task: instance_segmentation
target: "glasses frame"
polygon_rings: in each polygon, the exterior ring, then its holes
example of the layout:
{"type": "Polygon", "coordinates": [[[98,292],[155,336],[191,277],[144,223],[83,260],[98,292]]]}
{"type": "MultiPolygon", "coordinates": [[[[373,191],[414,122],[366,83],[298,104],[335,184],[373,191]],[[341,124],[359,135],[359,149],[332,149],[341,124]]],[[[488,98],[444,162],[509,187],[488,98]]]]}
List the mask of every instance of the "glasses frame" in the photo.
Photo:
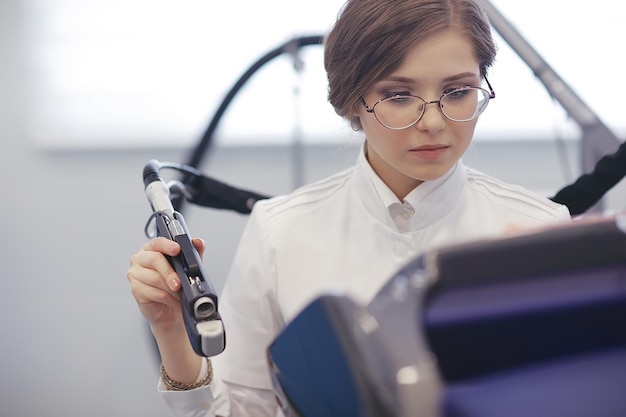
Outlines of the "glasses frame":
{"type": "Polygon", "coordinates": [[[420,121],[425,113],[427,104],[438,104],[438,108],[441,114],[447,119],[454,122],[467,122],[476,119],[483,113],[487,106],[487,104],[480,113],[470,119],[462,120],[453,119],[446,115],[442,108],[441,100],[446,96],[465,89],[470,88],[480,89],[488,94],[488,100],[494,99],[496,95],[494,90],[486,77],[483,77],[489,89],[489,91],[481,87],[461,87],[446,93],[442,94],[438,100],[427,101],[418,96],[409,94],[399,94],[381,99],[374,103],[372,107],[369,107],[363,97],[361,95],[360,98],[361,102],[368,113],[372,113],[375,117],[379,124],[388,129],[393,130],[403,130],[411,127],[420,121]],[[421,113],[417,119],[412,123],[406,126],[397,128],[385,125],[378,117],[375,111],[377,105],[381,102],[400,97],[413,97],[419,99],[424,102],[421,113]]]}

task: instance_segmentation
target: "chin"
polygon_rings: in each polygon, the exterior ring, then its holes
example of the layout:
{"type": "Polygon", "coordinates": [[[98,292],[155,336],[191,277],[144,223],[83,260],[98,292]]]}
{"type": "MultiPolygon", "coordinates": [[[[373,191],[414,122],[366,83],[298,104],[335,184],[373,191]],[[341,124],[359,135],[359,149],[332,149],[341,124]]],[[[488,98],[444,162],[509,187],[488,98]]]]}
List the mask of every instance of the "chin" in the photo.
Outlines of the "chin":
{"type": "Polygon", "coordinates": [[[420,170],[422,171],[415,174],[417,175],[412,175],[413,178],[419,181],[425,182],[426,181],[433,181],[439,179],[448,173],[451,168],[447,166],[445,167],[438,168],[433,167],[429,167],[429,169],[425,170],[420,170]]]}

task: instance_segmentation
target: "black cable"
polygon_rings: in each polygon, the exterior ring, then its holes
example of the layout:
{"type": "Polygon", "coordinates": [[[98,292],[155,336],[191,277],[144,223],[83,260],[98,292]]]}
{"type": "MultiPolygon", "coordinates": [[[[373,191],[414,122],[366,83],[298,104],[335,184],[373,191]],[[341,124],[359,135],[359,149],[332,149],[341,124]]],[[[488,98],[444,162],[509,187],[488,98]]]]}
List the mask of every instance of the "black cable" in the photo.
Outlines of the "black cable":
{"type": "MultiPolygon", "coordinates": [[[[322,45],[324,36],[318,35],[311,36],[297,37],[271,50],[255,62],[236,82],[224,98],[205,131],[189,158],[186,165],[196,168],[200,166],[207,153],[209,152],[213,143],[214,134],[222,117],[230,104],[238,92],[253,75],[262,67],[270,61],[279,56],[285,53],[292,53],[302,47],[312,45],[322,45]]],[[[178,197],[173,200],[174,207],[179,211],[181,211],[184,200],[183,198],[178,197]]],[[[188,175],[182,179],[183,184],[189,180],[188,175]]]]}
{"type": "Polygon", "coordinates": [[[572,215],[578,215],[582,214],[599,202],[603,195],[625,177],[626,173],[626,142],[622,142],[615,153],[602,157],[595,166],[594,170],[590,173],[582,175],[573,183],[559,190],[551,199],[556,202],[566,205],[572,215]]]}
{"type": "Polygon", "coordinates": [[[260,68],[273,59],[287,52],[292,52],[295,46],[296,49],[309,45],[322,44],[323,36],[308,36],[295,38],[268,52],[253,64],[237,81],[225,97],[215,114],[209,125],[188,161],[187,165],[197,168],[212,144],[214,132],[217,128],[218,124],[230,103],[238,92],[244,85],[260,68]]]}

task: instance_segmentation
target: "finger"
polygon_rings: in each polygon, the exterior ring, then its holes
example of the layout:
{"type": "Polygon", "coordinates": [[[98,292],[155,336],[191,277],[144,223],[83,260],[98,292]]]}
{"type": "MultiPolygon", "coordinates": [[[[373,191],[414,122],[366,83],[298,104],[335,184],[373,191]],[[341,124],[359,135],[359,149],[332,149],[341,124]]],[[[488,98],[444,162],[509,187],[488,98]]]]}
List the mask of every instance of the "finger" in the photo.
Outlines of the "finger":
{"type": "Polygon", "coordinates": [[[130,279],[131,285],[131,292],[136,301],[140,305],[153,303],[162,304],[174,308],[180,308],[180,299],[177,293],[173,293],[168,290],[164,290],[150,285],[146,285],[143,281],[136,279],[130,279]]]}
{"type": "Polygon", "coordinates": [[[528,229],[529,228],[519,224],[509,224],[505,227],[504,231],[504,235],[512,235],[519,234],[528,230],[528,229]]]}
{"type": "Polygon", "coordinates": [[[143,250],[131,256],[131,266],[127,272],[127,276],[141,281],[148,285],[163,289],[168,289],[174,292],[180,290],[180,281],[177,274],[173,269],[166,257],[161,252],[143,250]]]}
{"type": "Polygon", "coordinates": [[[174,256],[178,255],[180,249],[179,245],[175,241],[168,239],[164,237],[157,237],[152,239],[145,243],[141,248],[141,250],[146,251],[153,251],[160,252],[166,255],[174,256]]]}
{"type": "Polygon", "coordinates": [[[203,258],[203,256],[206,246],[204,240],[200,238],[193,238],[192,241],[193,244],[200,256],[200,258],[203,258]]]}

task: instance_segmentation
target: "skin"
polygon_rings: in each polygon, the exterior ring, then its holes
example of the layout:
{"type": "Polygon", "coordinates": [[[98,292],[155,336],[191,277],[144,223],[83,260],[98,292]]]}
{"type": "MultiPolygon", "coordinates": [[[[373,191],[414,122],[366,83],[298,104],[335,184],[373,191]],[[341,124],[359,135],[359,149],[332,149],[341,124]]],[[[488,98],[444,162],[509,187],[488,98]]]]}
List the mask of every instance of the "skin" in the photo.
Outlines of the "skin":
{"type": "MultiPolygon", "coordinates": [[[[415,125],[400,131],[387,129],[378,122],[373,114],[367,112],[364,106],[357,106],[354,114],[360,118],[366,138],[366,150],[369,162],[375,171],[400,200],[422,182],[439,178],[449,171],[465,152],[472,140],[477,119],[467,122],[453,122],[444,117],[436,104],[428,104],[423,116],[415,125]]],[[[369,106],[392,93],[404,92],[416,95],[427,101],[438,100],[443,93],[451,89],[469,85],[480,86],[481,80],[478,61],[471,40],[454,30],[447,30],[431,36],[409,50],[402,64],[389,76],[373,85],[369,92],[363,97],[369,106]]]]}

